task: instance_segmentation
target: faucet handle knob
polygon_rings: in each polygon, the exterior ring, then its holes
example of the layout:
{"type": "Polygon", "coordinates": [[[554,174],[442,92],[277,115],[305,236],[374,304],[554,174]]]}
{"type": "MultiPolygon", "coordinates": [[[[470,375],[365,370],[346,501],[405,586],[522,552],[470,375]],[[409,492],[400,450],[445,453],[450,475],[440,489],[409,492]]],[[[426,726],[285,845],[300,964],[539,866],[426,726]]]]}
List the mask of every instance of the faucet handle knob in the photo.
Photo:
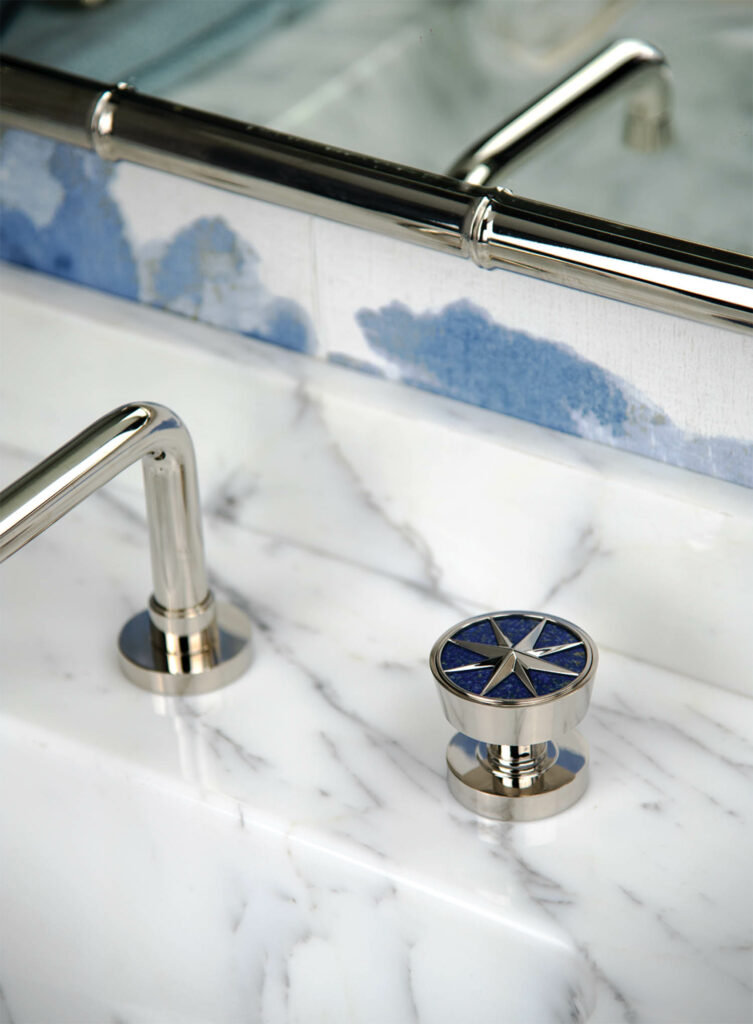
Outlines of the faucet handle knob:
{"type": "Polygon", "coordinates": [[[446,718],[460,731],[451,741],[447,749],[448,780],[451,792],[465,806],[479,814],[501,820],[531,820],[557,813],[574,803],[585,790],[587,782],[587,744],[574,729],[586,713],[598,659],[596,645],[582,629],[558,617],[523,610],[481,614],[453,626],[438,639],[431,652],[430,662],[446,718]]]}

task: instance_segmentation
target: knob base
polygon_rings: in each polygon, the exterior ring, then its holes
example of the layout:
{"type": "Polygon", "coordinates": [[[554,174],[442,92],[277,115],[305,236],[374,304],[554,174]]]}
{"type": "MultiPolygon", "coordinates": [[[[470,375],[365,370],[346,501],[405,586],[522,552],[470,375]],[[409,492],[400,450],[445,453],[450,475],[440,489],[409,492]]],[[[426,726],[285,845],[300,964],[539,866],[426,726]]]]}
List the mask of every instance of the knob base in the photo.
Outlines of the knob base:
{"type": "Polygon", "coordinates": [[[484,817],[505,821],[527,821],[545,818],[558,813],[573,805],[584,794],[588,780],[587,742],[576,731],[572,731],[555,743],[551,741],[526,747],[504,747],[480,742],[461,733],[454,736],[447,748],[448,783],[454,797],[468,809],[484,817]]]}

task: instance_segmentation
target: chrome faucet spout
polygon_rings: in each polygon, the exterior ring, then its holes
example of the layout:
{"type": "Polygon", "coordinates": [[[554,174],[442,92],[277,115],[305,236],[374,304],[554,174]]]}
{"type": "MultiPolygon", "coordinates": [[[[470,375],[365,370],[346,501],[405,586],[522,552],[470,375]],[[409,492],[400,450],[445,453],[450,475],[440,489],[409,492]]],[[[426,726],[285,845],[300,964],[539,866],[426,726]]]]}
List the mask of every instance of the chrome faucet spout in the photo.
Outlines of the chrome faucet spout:
{"type": "Polygon", "coordinates": [[[207,582],[194,448],[188,431],[178,416],[165,406],[147,402],[126,404],[106,414],[0,493],[0,562],[10,556],[127,467],[142,459],[153,577],[153,592],[147,612],[128,623],[121,635],[121,665],[130,680],[153,692],[179,694],[205,692],[231,681],[249,664],[248,622],[239,610],[216,606],[207,582]],[[233,629],[222,629],[229,615],[233,629]]]}
{"type": "Polygon", "coordinates": [[[0,562],[7,558],[124,469],[142,458],[150,537],[155,601],[175,613],[194,608],[206,601],[208,590],[204,559],[195,461],[191,437],[179,417],[163,406],[151,403],[135,403],[122,406],[102,417],[0,493],[0,562]]]}

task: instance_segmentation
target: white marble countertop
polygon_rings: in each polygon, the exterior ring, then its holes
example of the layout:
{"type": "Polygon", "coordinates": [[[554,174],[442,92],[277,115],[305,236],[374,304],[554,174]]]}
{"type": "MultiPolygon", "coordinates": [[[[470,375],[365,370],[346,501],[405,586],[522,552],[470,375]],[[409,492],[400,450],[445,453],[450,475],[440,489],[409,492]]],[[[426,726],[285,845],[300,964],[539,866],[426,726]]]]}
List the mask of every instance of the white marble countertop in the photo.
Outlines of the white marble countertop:
{"type": "Polygon", "coordinates": [[[193,701],[155,699],[129,685],[117,671],[115,639],[124,619],[144,606],[149,591],[148,550],[139,472],[133,469],[2,565],[0,1021],[448,1021],[743,1022],[751,1019],[751,669],[745,650],[753,547],[751,492],[380,381],[19,270],[3,269],[0,484],[6,484],[101,413],[125,400],[156,400],[174,407],[192,430],[197,450],[210,572],[217,596],[241,601],[255,620],[255,663],[242,679],[217,695],[193,701]],[[576,807],[544,822],[517,825],[483,822],[454,802],[444,782],[444,750],[452,732],[442,716],[426,661],[432,641],[456,620],[490,607],[534,607],[575,620],[594,635],[602,654],[591,709],[581,728],[591,747],[592,784],[576,807]]]}

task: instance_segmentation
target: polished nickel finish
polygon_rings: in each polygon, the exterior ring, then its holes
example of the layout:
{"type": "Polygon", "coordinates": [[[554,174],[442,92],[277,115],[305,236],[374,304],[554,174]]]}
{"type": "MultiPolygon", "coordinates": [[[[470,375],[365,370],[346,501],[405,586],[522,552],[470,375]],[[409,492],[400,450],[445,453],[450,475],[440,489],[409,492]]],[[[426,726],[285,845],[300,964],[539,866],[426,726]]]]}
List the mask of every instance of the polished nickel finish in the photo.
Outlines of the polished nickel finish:
{"type": "Polygon", "coordinates": [[[753,326],[753,260],[749,257],[615,223],[438,175],[367,157],[141,95],[125,86],[112,87],[7,57],[0,62],[0,121],[6,126],[23,128],[99,152],[105,159],[129,161],[466,258],[487,269],[504,268],[620,300],[730,328],[748,330],[753,326]]]}
{"type": "Polygon", "coordinates": [[[470,184],[486,185],[503,169],[508,170],[520,158],[526,156],[557,129],[627,88],[632,92],[625,123],[624,138],[629,145],[647,151],[660,149],[670,138],[671,102],[669,71],[664,55],[650,44],[637,40],[623,39],[609,45],[527,107],[504,122],[465,152],[447,173],[470,184]]]}
{"type": "Polygon", "coordinates": [[[479,615],[458,624],[442,635],[431,650],[430,662],[446,718],[459,730],[447,748],[448,784],[453,795],[466,807],[484,816],[501,820],[532,820],[550,816],[572,805],[586,790],[588,771],[587,745],[574,728],[586,713],[598,660],[595,645],[583,630],[564,619],[533,612],[512,611],[479,615]]]}
{"type": "Polygon", "coordinates": [[[447,748],[448,783],[452,795],[465,807],[484,817],[505,821],[531,821],[550,817],[572,806],[585,792],[588,782],[586,741],[575,731],[556,742],[542,744],[546,753],[537,771],[525,772],[519,766],[521,760],[525,762],[530,758],[530,748],[504,748],[510,752],[507,761],[496,759],[489,746],[457,733],[447,748]]]}
{"type": "Polygon", "coordinates": [[[104,416],[3,491],[0,495],[0,561],[3,561],[127,467],[142,459],[154,587],[148,611],[137,616],[124,627],[120,640],[120,662],[127,677],[141,687],[162,694],[203,694],[233,681],[248,667],[251,655],[249,622],[240,610],[216,604],[208,586],[204,558],[195,459],[190,435],[181,420],[166,407],[150,403],[136,403],[123,406],[104,416]]]}
{"type": "Polygon", "coordinates": [[[155,624],[151,607],[126,622],[119,638],[119,657],[121,668],[128,679],[142,689],[167,696],[195,696],[210,693],[227,685],[244,673],[251,661],[250,622],[243,611],[227,603],[213,602],[213,621],[208,628],[188,632],[185,628],[160,630],[155,624]]]}

